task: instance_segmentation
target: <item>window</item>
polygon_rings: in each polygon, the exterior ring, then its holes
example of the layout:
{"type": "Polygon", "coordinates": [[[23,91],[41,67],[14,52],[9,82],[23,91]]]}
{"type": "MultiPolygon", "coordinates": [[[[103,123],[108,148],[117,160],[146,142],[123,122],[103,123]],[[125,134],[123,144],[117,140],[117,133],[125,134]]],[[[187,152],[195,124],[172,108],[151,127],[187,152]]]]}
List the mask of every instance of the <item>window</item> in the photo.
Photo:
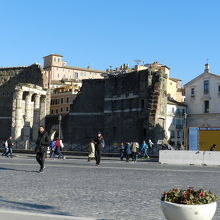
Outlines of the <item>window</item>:
{"type": "Polygon", "coordinates": [[[67,97],[66,100],[67,103],[69,103],[69,97],[67,97]]]}
{"type": "Polygon", "coordinates": [[[60,62],[60,58],[58,58],[58,62],[60,62]]]}
{"type": "Polygon", "coordinates": [[[218,85],[218,93],[220,93],[220,85],[218,85]]]}
{"type": "Polygon", "coordinates": [[[194,96],[195,94],[195,88],[191,88],[191,96],[194,96]]]}
{"type": "Polygon", "coordinates": [[[63,112],[63,108],[62,109],[61,107],[60,112],[63,112]]]}
{"type": "Polygon", "coordinates": [[[209,93],[209,80],[205,80],[204,83],[204,92],[205,94],[209,93]]]}
{"type": "Polygon", "coordinates": [[[58,109],[56,109],[56,113],[58,114],[58,109]]]}
{"type": "Polygon", "coordinates": [[[171,138],[175,138],[175,131],[173,130],[171,130],[171,138]]]}
{"type": "Polygon", "coordinates": [[[54,56],[54,62],[56,62],[56,58],[54,56]]]}
{"type": "Polygon", "coordinates": [[[204,102],[204,113],[209,113],[209,102],[210,101],[206,100],[204,102]]]}
{"type": "Polygon", "coordinates": [[[68,112],[69,111],[69,107],[66,107],[66,111],[68,112]]]}
{"type": "Polygon", "coordinates": [[[61,98],[61,103],[63,103],[63,98],[61,98]]]}
{"type": "Polygon", "coordinates": [[[53,110],[51,110],[51,114],[53,114],[53,110]]]}

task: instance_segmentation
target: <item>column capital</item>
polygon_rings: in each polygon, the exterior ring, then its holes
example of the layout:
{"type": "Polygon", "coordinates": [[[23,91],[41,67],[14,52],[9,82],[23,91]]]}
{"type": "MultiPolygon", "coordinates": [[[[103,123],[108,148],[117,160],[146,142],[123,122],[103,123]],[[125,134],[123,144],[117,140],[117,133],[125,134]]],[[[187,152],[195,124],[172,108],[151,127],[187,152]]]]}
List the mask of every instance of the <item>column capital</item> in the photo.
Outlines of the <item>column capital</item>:
{"type": "Polygon", "coordinates": [[[28,91],[28,92],[25,98],[31,98],[34,93],[32,91],[28,91]]]}
{"type": "Polygon", "coordinates": [[[19,89],[20,90],[16,90],[15,93],[16,99],[22,99],[23,93],[23,91],[19,89]]]}

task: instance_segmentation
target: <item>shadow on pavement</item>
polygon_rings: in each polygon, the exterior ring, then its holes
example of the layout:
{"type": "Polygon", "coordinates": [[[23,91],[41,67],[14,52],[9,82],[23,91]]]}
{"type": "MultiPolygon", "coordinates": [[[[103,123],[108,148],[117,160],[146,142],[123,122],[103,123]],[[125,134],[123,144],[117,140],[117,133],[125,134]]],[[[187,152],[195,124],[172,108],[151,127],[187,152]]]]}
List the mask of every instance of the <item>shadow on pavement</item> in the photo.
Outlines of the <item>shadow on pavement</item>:
{"type": "Polygon", "coordinates": [[[39,172],[37,171],[23,170],[16,169],[10,168],[0,167],[0,170],[3,170],[16,171],[24,172],[31,173],[29,172],[34,173],[39,172]]]}
{"type": "Polygon", "coordinates": [[[22,202],[11,201],[3,199],[0,196],[0,204],[1,208],[10,209],[18,210],[22,211],[35,212],[37,211],[41,213],[51,214],[60,215],[69,215],[71,214],[67,213],[56,210],[57,208],[53,206],[37,204],[22,202]]]}

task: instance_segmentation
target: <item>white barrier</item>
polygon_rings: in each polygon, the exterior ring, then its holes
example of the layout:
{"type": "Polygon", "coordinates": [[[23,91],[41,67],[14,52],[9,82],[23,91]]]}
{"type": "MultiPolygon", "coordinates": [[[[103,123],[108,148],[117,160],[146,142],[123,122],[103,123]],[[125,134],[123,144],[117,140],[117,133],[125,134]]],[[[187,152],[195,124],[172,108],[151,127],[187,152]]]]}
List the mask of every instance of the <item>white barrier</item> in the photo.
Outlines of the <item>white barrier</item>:
{"type": "Polygon", "coordinates": [[[203,151],[184,151],[166,150],[160,150],[159,155],[159,162],[162,164],[168,164],[187,165],[201,165],[204,163],[203,160],[203,151]]]}
{"type": "Polygon", "coordinates": [[[204,164],[207,165],[220,165],[220,152],[218,151],[204,151],[204,164]]]}
{"type": "Polygon", "coordinates": [[[160,150],[159,153],[159,162],[162,164],[167,164],[186,165],[205,165],[220,166],[220,152],[218,151],[184,151],[164,150],[160,150]]]}

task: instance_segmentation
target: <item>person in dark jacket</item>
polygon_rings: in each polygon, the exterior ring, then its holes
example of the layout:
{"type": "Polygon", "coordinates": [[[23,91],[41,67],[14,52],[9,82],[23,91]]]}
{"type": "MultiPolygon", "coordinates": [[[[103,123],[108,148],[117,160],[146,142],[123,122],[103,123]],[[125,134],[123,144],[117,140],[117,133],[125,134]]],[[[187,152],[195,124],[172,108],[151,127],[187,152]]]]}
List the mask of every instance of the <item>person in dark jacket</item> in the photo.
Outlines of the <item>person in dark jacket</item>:
{"type": "Polygon", "coordinates": [[[40,166],[40,168],[39,172],[43,172],[43,171],[45,168],[44,163],[48,146],[49,146],[50,141],[48,135],[43,126],[40,126],[38,136],[36,143],[36,147],[35,149],[36,155],[36,159],[40,166]]]}
{"type": "Polygon", "coordinates": [[[215,151],[215,148],[218,146],[215,144],[214,143],[210,149],[210,151],[215,151]]]}
{"type": "Polygon", "coordinates": [[[96,165],[100,165],[101,157],[101,153],[103,149],[105,144],[104,139],[101,133],[99,132],[98,131],[97,135],[94,140],[95,146],[95,153],[96,165]]]}

